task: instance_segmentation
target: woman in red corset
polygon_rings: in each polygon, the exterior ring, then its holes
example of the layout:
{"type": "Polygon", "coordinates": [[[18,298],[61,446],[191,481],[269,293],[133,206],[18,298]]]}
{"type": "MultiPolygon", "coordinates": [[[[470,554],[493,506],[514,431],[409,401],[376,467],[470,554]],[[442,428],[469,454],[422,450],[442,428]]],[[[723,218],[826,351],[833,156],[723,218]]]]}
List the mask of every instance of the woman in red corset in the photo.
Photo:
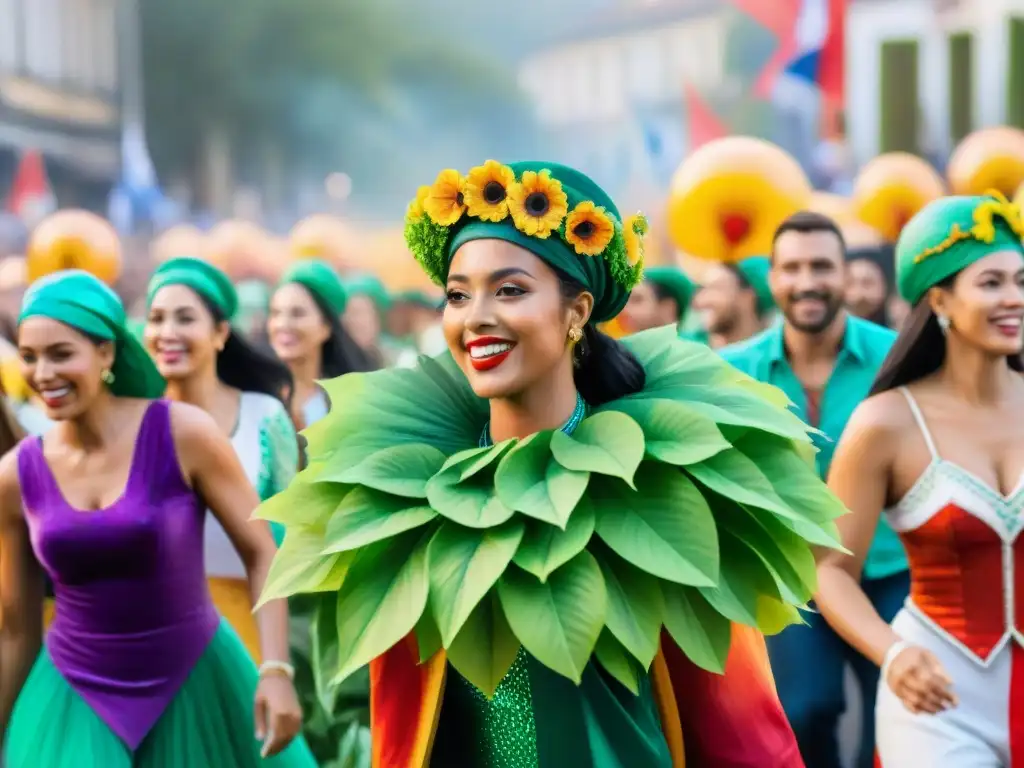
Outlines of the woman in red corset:
{"type": "Polygon", "coordinates": [[[878,757],[883,768],[1022,768],[1024,759],[1024,541],[1018,537],[1024,523],[1024,396],[1022,322],[1024,318],[1024,225],[1020,210],[1000,195],[944,198],[929,205],[906,226],[896,250],[899,291],[914,307],[877,380],[871,395],[854,414],[836,452],[828,483],[853,512],[839,521],[844,543],[854,556],[829,553],[820,564],[817,603],[827,620],[847,641],[883,667],[876,709],[878,757]],[[881,620],[858,586],[861,566],[881,513],[900,535],[908,554],[912,582],[910,598],[891,626],[881,620]]]}

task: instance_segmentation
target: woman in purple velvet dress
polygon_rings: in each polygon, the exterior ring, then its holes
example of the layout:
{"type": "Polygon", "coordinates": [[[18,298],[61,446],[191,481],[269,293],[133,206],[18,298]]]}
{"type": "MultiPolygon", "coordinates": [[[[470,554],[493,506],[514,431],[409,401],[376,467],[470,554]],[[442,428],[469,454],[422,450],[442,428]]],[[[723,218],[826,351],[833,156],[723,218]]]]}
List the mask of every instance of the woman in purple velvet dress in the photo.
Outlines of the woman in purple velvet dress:
{"type": "Polygon", "coordinates": [[[114,292],[85,272],[67,271],[44,278],[28,289],[19,319],[19,350],[26,381],[40,395],[55,426],[42,438],[29,437],[0,461],[0,590],[4,620],[0,635],[0,726],[5,733],[6,768],[304,768],[316,764],[298,734],[302,719],[288,664],[287,607],[283,600],[269,601],[257,613],[264,662],[258,671],[240,641],[214,609],[203,571],[203,523],[207,508],[213,511],[245,562],[252,595],[260,594],[275,548],[268,527],[248,520],[258,501],[229,441],[209,416],[195,407],[159,399],[165,386],[148,355],[125,329],[123,307],[114,292]],[[56,616],[41,647],[43,572],[55,584],[56,616]]]}

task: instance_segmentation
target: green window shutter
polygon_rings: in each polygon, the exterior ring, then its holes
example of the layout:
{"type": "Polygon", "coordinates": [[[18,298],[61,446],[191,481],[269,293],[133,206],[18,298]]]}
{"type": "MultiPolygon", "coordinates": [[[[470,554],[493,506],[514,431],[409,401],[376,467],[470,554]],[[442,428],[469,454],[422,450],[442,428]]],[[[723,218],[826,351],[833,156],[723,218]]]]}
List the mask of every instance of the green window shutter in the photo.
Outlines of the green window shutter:
{"type": "Polygon", "coordinates": [[[891,40],[882,43],[881,50],[880,105],[880,152],[904,151],[916,153],[918,149],[919,98],[918,77],[918,42],[914,40],[891,40]]]}
{"type": "Polygon", "coordinates": [[[974,36],[970,32],[951,34],[948,41],[949,49],[949,86],[950,100],[949,125],[950,137],[955,145],[974,129],[974,88],[975,78],[974,55],[974,36]]]}
{"type": "Polygon", "coordinates": [[[1007,80],[1007,124],[1024,129],[1024,18],[1018,17],[1012,17],[1009,22],[1009,70],[1007,80]]]}

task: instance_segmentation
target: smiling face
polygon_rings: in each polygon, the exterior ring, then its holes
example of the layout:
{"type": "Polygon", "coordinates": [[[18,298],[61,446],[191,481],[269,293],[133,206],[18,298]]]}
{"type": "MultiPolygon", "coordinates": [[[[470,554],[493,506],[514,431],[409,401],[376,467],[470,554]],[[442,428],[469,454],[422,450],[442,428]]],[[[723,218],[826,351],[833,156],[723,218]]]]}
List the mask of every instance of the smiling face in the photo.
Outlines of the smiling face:
{"type": "Polygon", "coordinates": [[[230,331],[230,325],[224,321],[218,322],[198,294],[186,286],[173,284],[162,287],[154,296],[147,317],[144,338],[145,345],[162,375],[170,381],[187,379],[202,372],[214,369],[218,352],[223,349],[230,331]]]}
{"type": "Polygon", "coordinates": [[[1020,353],[1024,347],[1022,324],[1024,317],[1024,256],[1014,249],[993,253],[972,264],[959,273],[950,288],[933,288],[928,295],[933,311],[950,319],[950,331],[970,344],[994,356],[1006,356],[1020,353]]]}
{"type": "Polygon", "coordinates": [[[645,281],[635,286],[620,317],[620,322],[631,332],[638,332],[678,322],[680,314],[678,303],[673,298],[660,295],[658,288],[651,281],[645,281]]]}
{"type": "Polygon", "coordinates": [[[22,376],[32,390],[38,394],[44,405],[47,417],[54,421],[73,419],[82,415],[105,388],[102,378],[103,371],[109,369],[113,362],[113,344],[106,342],[98,344],[79,332],[64,324],[49,318],[36,316],[28,318],[18,328],[18,342],[22,376]]]}
{"type": "Polygon", "coordinates": [[[790,325],[797,330],[809,334],[818,334],[829,328],[843,307],[846,283],[846,275],[842,242],[833,232],[826,230],[803,231],[787,230],[780,235],[774,244],[770,277],[771,291],[777,305],[790,325]]]}
{"type": "Polygon", "coordinates": [[[286,363],[307,359],[316,353],[330,337],[331,329],[317,304],[308,290],[297,283],[287,283],[276,290],[271,298],[268,325],[268,333],[271,346],[279,358],[286,363]]]}
{"type": "Polygon", "coordinates": [[[565,297],[558,275],[540,259],[525,249],[502,240],[475,240],[463,244],[454,255],[447,284],[447,303],[444,311],[443,326],[448,347],[477,395],[486,399],[514,398],[538,386],[543,386],[564,369],[571,374],[572,354],[568,341],[569,328],[583,328],[593,307],[593,296],[585,292],[570,298],[565,297]]]}

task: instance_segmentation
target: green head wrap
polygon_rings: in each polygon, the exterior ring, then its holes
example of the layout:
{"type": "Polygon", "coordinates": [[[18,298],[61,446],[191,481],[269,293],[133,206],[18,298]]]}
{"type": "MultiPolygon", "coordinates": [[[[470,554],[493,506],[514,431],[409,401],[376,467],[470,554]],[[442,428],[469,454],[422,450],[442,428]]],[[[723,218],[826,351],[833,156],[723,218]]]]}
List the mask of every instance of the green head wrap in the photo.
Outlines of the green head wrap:
{"type": "Polygon", "coordinates": [[[697,288],[690,278],[680,268],[669,266],[656,266],[646,268],[643,275],[643,280],[657,285],[670,295],[678,304],[680,321],[684,318],[697,288]]]}
{"type": "Polygon", "coordinates": [[[914,305],[934,286],[988,255],[1003,250],[1013,250],[1023,253],[1024,222],[1020,209],[997,192],[984,196],[955,196],[942,198],[929,204],[913,217],[900,234],[896,250],[896,275],[898,290],[904,299],[914,305]]]}
{"type": "Polygon", "coordinates": [[[191,289],[221,312],[224,319],[232,319],[238,310],[238,298],[234,285],[225,273],[211,264],[198,258],[186,257],[178,257],[163,263],[154,273],[150,280],[147,293],[147,305],[151,305],[156,293],[162,288],[169,285],[182,285],[191,289]]]}
{"type": "Polygon", "coordinates": [[[431,296],[422,291],[413,290],[400,292],[392,295],[391,300],[394,303],[404,303],[411,304],[437,311],[442,304],[442,300],[431,296]]]}
{"type": "Polygon", "coordinates": [[[285,273],[280,282],[279,286],[291,283],[299,284],[308,290],[324,304],[338,317],[344,312],[347,301],[347,293],[334,269],[325,262],[317,259],[302,259],[295,262],[285,273]]]}
{"type": "Polygon", "coordinates": [[[363,274],[351,277],[344,283],[347,294],[351,296],[363,296],[370,298],[382,315],[391,308],[391,298],[382,282],[375,276],[371,274],[363,274]]]}
{"type": "Polygon", "coordinates": [[[590,178],[571,168],[553,163],[525,162],[503,165],[491,159],[464,176],[453,170],[442,171],[432,186],[422,187],[406,214],[405,242],[433,282],[444,286],[453,254],[466,242],[479,239],[500,239],[523,247],[580,284],[595,297],[595,305],[591,321],[602,322],[615,317],[624,306],[633,287],[641,280],[643,260],[642,236],[647,232],[647,220],[639,214],[624,221],[610,197],[590,178]]]}
{"type": "Polygon", "coordinates": [[[90,273],[80,270],[66,270],[54,273],[33,283],[25,294],[18,320],[19,325],[28,318],[40,316],[56,320],[91,337],[114,343],[113,381],[108,386],[115,396],[152,399],[162,397],[166,384],[149,355],[138,340],[127,330],[125,309],[114,291],[90,273]]]}
{"type": "Polygon", "coordinates": [[[737,263],[736,267],[750,286],[755,295],[758,315],[764,315],[776,306],[770,288],[768,278],[771,266],[770,258],[763,256],[752,256],[737,263]]]}

